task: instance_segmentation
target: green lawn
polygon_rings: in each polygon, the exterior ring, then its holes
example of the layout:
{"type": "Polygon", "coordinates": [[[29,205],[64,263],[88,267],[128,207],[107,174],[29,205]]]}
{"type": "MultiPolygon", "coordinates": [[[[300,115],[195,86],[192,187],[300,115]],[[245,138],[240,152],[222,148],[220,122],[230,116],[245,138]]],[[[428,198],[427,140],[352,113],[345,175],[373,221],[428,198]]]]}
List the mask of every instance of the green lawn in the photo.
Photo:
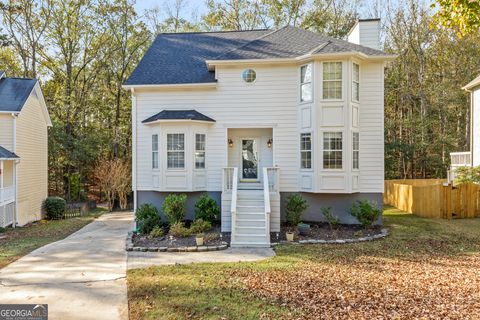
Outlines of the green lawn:
{"type": "Polygon", "coordinates": [[[43,220],[29,226],[14,228],[7,228],[5,232],[0,233],[0,269],[25,255],[38,248],[45,245],[62,239],[83,227],[92,221],[101,214],[104,210],[99,208],[82,217],[51,221],[43,220]]]}
{"type": "Polygon", "coordinates": [[[250,263],[199,264],[148,268],[128,271],[130,319],[250,319],[345,318],[360,319],[385,318],[389,319],[438,318],[480,319],[480,279],[478,273],[480,262],[480,219],[458,220],[449,221],[420,218],[388,207],[384,212],[384,222],[392,234],[386,239],[372,242],[340,245],[283,245],[276,248],[277,256],[265,261],[250,263]]]}

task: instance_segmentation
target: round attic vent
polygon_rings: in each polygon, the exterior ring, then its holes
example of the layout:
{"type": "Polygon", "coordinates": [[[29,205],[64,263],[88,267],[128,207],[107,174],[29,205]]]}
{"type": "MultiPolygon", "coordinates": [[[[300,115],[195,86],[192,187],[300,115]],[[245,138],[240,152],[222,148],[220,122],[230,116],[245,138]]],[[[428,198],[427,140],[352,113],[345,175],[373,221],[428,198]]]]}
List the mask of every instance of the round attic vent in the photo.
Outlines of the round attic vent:
{"type": "Polygon", "coordinates": [[[248,83],[251,83],[255,81],[256,79],[256,74],[255,70],[251,69],[247,69],[243,71],[242,76],[243,80],[248,83]]]}

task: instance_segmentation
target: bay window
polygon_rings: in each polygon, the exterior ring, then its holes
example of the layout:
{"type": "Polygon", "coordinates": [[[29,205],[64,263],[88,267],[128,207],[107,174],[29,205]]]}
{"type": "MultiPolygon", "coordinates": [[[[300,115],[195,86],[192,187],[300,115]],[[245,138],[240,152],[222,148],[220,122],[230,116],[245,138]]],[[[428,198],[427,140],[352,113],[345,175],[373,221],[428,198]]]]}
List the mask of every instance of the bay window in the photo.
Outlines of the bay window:
{"type": "Polygon", "coordinates": [[[352,168],[355,169],[359,169],[359,133],[357,132],[353,132],[352,141],[352,148],[353,152],[352,157],[352,168]]]}
{"type": "Polygon", "coordinates": [[[359,74],[359,65],[355,63],[353,63],[352,82],[352,97],[354,101],[359,101],[359,81],[360,83],[359,74]]]}
{"type": "Polygon", "coordinates": [[[173,133],[171,134],[167,134],[167,168],[172,169],[181,169],[185,168],[185,135],[182,133],[173,133]]]}
{"type": "Polygon", "coordinates": [[[342,132],[323,132],[323,169],[342,169],[343,165],[343,150],[342,146],[343,142],[343,136],[342,132]]]}
{"type": "Polygon", "coordinates": [[[311,133],[301,133],[300,136],[300,142],[301,168],[304,169],[311,169],[312,167],[312,144],[311,133]]]}
{"type": "Polygon", "coordinates": [[[158,153],[158,136],[159,135],[156,134],[152,135],[152,168],[154,169],[158,169],[158,158],[159,160],[158,153]]]}
{"type": "Polygon", "coordinates": [[[313,97],[312,92],[312,64],[308,64],[301,67],[300,91],[300,101],[303,102],[308,102],[312,101],[313,97]]]}
{"type": "Polygon", "coordinates": [[[206,135],[204,134],[195,134],[195,169],[205,169],[205,160],[206,140],[206,135]]]}
{"type": "Polygon", "coordinates": [[[342,99],[342,62],[323,62],[323,99],[333,99],[338,100],[342,99]]]}

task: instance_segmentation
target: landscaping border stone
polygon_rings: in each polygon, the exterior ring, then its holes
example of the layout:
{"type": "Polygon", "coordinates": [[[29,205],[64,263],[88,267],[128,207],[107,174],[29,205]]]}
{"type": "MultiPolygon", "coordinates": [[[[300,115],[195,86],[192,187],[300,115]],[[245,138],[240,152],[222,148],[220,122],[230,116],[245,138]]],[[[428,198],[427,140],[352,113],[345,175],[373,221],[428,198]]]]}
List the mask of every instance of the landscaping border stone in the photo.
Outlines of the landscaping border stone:
{"type": "Polygon", "coordinates": [[[272,246],[283,244],[335,244],[356,243],[361,242],[372,241],[378,239],[384,238],[389,235],[388,229],[383,228],[379,234],[374,235],[365,237],[357,238],[342,239],[324,240],[309,239],[305,240],[295,241],[283,241],[272,243],[272,246]]]}
{"type": "Polygon", "coordinates": [[[127,235],[126,242],[126,251],[154,252],[198,252],[215,251],[224,250],[228,248],[228,243],[224,242],[220,245],[210,246],[201,246],[179,247],[144,247],[134,246],[133,241],[133,235],[134,235],[133,231],[129,231],[127,235]]]}

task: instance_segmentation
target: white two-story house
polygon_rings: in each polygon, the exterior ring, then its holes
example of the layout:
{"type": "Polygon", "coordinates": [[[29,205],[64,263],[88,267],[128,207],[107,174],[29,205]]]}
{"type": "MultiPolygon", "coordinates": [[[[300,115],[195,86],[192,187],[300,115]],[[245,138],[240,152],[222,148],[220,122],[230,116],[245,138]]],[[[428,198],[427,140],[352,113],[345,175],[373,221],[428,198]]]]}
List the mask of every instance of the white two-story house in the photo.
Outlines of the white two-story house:
{"type": "Polygon", "coordinates": [[[480,166],[480,74],[479,76],[463,87],[463,89],[470,93],[470,139],[469,143],[470,147],[470,151],[451,153],[451,168],[449,178],[453,180],[455,169],[462,166],[480,166]]]}
{"type": "Polygon", "coordinates": [[[347,212],[356,199],[370,199],[382,205],[384,170],[384,66],[392,57],[379,50],[379,20],[362,20],[352,29],[349,42],[289,26],[276,30],[159,34],[124,86],[132,95],[133,173],[134,207],[150,202],[159,208],[167,195],[175,192],[188,193],[188,213],[192,219],[194,202],[206,191],[222,206],[221,226],[223,231],[232,231],[232,246],[269,244],[269,232],[277,232],[284,217],[284,202],[290,194],[300,193],[310,204],[303,221],[322,221],[320,207],[330,207],[343,223],[357,223],[347,212]]]}
{"type": "Polygon", "coordinates": [[[48,147],[47,128],[52,125],[38,80],[32,79],[7,77],[5,73],[0,70],[0,227],[22,225],[42,218],[42,204],[48,193],[48,147]]]}

